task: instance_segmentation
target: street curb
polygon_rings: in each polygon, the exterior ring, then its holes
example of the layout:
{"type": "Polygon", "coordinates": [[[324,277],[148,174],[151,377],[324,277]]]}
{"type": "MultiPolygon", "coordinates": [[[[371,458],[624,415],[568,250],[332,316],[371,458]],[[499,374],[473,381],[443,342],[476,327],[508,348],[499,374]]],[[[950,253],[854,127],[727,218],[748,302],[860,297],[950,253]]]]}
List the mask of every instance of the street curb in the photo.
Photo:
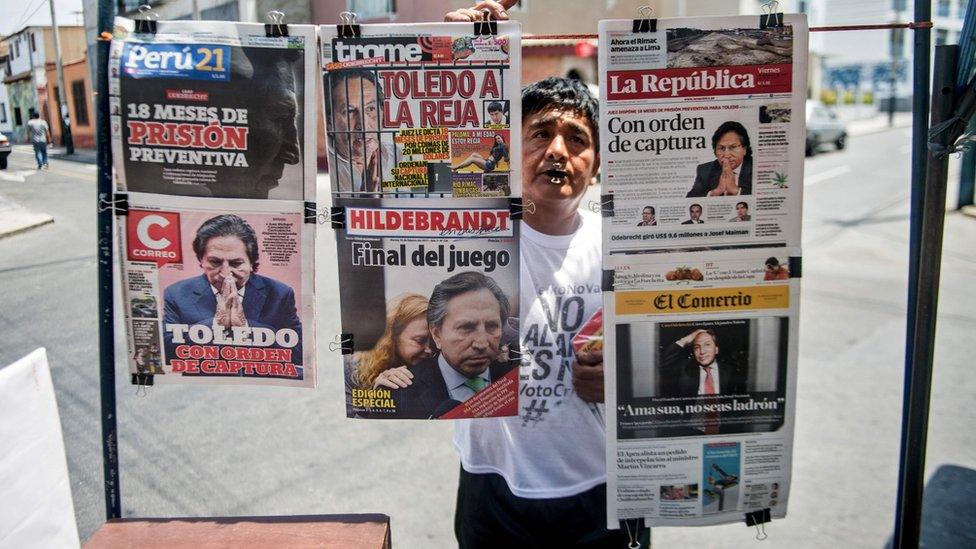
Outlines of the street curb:
{"type": "Polygon", "coordinates": [[[890,127],[886,126],[874,129],[870,129],[865,131],[861,131],[855,132],[851,131],[848,135],[851,137],[857,137],[875,134],[898,129],[910,128],[912,126],[911,122],[906,124],[896,124],[890,127]]]}
{"type": "Polygon", "coordinates": [[[54,222],[54,218],[48,214],[41,214],[32,212],[23,208],[16,208],[3,211],[3,221],[0,225],[0,239],[22,233],[41,226],[54,222]]]}

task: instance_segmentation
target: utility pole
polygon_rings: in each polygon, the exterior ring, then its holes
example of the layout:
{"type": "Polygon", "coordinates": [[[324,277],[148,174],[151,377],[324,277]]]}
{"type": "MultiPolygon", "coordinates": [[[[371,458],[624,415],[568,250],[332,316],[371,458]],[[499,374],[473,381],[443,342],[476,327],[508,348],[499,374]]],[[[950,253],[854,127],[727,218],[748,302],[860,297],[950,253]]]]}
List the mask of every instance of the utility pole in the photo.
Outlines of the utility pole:
{"type": "Polygon", "coordinates": [[[199,21],[201,18],[199,6],[199,0],[192,0],[193,20],[199,21]]]}
{"type": "MultiPolygon", "coordinates": [[[[896,108],[897,90],[897,82],[900,59],[904,41],[904,29],[892,28],[890,38],[890,49],[891,61],[889,71],[889,87],[890,93],[887,107],[888,127],[894,127],[894,117],[896,108]]],[[[896,1],[895,6],[895,11],[894,22],[899,24],[901,16],[900,6],[896,1]]]]}
{"type": "Polygon", "coordinates": [[[66,150],[66,154],[74,154],[74,149],[70,126],[70,120],[68,120],[68,111],[65,99],[66,93],[61,55],[60,41],[55,8],[54,0],[48,0],[51,14],[53,37],[54,41],[56,68],[58,84],[58,115],[61,122],[62,134],[64,143],[66,150]]]}

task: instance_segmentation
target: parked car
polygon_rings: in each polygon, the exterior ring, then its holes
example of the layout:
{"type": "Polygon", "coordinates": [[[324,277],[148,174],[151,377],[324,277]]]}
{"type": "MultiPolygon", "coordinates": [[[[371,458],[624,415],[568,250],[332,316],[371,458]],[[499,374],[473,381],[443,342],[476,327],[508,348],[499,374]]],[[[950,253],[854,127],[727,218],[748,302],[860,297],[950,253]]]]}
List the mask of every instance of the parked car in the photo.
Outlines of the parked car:
{"type": "Polygon", "coordinates": [[[846,148],[847,131],[843,122],[839,121],[835,112],[819,103],[809,101],[806,106],[806,156],[813,156],[822,144],[833,144],[838,151],[846,148]]]}
{"type": "Polygon", "coordinates": [[[7,160],[12,151],[11,145],[8,138],[2,133],[0,133],[0,169],[7,169],[7,160]]]}

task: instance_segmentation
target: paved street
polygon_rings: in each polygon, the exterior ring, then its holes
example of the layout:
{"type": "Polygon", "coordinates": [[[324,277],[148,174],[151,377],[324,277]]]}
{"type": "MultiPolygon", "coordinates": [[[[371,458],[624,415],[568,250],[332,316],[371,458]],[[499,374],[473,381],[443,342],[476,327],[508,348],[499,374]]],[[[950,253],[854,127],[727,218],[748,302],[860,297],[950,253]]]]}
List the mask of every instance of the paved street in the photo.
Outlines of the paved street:
{"type": "MultiPolygon", "coordinates": [[[[327,345],[339,331],[331,230],[322,228],[317,241],[320,387],[315,391],[232,387],[220,388],[156,387],[141,397],[121,374],[118,385],[123,515],[143,517],[381,512],[392,516],[393,542],[397,548],[453,546],[452,519],[458,464],[450,440],[452,429],[447,423],[353,421],[344,418],[340,359],[327,345]]],[[[907,263],[909,129],[898,129],[850,139],[847,151],[827,151],[807,162],[804,226],[804,268],[796,442],[789,518],[768,525],[766,547],[884,547],[892,531],[900,428],[907,263]]],[[[95,269],[94,166],[55,159],[49,172],[33,172],[33,156],[19,148],[0,177],[0,197],[55,218],[55,222],[0,241],[0,364],[6,364],[40,346],[47,347],[58,397],[80,534],[84,540],[104,521],[99,417],[95,269]]],[[[976,220],[952,213],[947,218],[928,466],[930,475],[949,463],[976,470],[976,412],[972,406],[976,385],[964,345],[976,328],[976,255],[976,220]]],[[[657,529],[653,535],[656,547],[740,547],[754,542],[755,531],[738,524],[721,527],[657,529]]],[[[953,530],[953,510],[934,499],[941,530],[953,530]]],[[[930,494],[964,493],[971,502],[976,485],[971,479],[930,494]]],[[[973,478],[962,468],[954,478],[973,478]]]]}

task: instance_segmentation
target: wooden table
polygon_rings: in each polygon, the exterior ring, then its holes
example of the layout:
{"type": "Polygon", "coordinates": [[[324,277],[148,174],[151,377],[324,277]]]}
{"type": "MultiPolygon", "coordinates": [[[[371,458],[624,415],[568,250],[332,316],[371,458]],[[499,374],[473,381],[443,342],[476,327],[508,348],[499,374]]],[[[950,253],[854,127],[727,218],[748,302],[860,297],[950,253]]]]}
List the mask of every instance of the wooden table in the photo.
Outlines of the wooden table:
{"type": "Polygon", "coordinates": [[[137,548],[198,549],[287,547],[291,548],[391,549],[389,517],[381,514],[353,514],[347,515],[317,515],[262,517],[180,518],[151,518],[115,519],[104,524],[84,545],[84,549],[137,548]]]}

